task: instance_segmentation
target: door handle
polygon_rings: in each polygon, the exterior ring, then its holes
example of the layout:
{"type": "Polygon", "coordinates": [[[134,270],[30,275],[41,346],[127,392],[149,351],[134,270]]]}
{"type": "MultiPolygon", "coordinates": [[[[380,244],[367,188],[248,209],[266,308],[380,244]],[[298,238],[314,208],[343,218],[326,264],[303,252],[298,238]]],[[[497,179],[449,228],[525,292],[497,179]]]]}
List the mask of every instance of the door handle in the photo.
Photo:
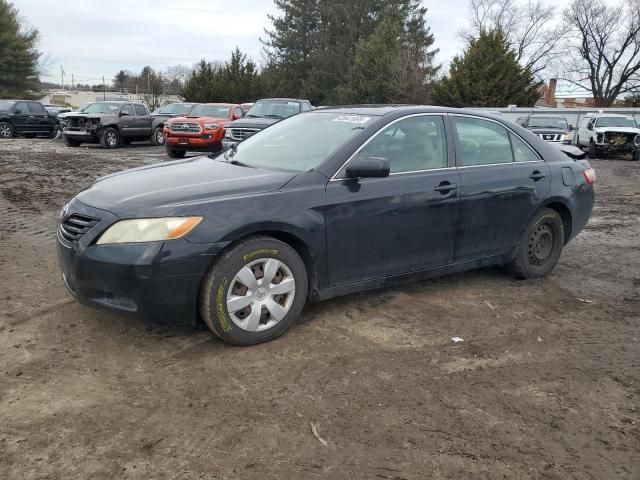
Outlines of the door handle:
{"type": "Polygon", "coordinates": [[[453,184],[447,181],[442,181],[438,186],[434,187],[434,190],[439,192],[443,194],[446,194],[453,190],[457,190],[458,189],[458,185],[457,184],[453,184]]]}
{"type": "Polygon", "coordinates": [[[546,174],[543,173],[537,170],[536,170],[528,177],[536,181],[546,177],[546,174]]]}

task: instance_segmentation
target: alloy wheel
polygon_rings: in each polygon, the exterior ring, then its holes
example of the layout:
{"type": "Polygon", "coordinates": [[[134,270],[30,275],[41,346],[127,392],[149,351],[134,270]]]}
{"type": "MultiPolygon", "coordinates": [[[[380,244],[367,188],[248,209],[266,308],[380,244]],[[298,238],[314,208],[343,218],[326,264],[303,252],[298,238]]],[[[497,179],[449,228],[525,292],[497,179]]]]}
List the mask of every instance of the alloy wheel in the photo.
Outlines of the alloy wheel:
{"type": "Polygon", "coordinates": [[[108,132],[106,137],[107,141],[107,144],[112,147],[116,145],[117,143],[117,137],[115,133],[113,132],[108,132]]]}
{"type": "Polygon", "coordinates": [[[0,125],[0,137],[7,138],[11,137],[11,128],[8,124],[4,123],[0,125]]]}
{"type": "Polygon", "coordinates": [[[285,317],[292,306],[295,295],[295,280],[290,269],[285,263],[273,258],[263,258],[248,263],[238,271],[228,288],[226,303],[228,313],[234,324],[245,331],[254,332],[264,331],[273,327],[285,317]]]}
{"type": "Polygon", "coordinates": [[[162,145],[164,142],[163,132],[162,129],[158,128],[156,131],[156,142],[158,145],[162,145]]]}

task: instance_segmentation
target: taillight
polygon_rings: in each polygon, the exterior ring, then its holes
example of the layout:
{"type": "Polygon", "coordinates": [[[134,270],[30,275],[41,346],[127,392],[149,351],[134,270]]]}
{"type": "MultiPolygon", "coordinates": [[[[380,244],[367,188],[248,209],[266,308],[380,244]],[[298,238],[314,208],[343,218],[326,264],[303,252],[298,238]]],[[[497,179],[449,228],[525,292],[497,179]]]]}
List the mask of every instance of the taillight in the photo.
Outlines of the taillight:
{"type": "Polygon", "coordinates": [[[596,174],[594,169],[592,168],[585,168],[587,169],[583,170],[583,175],[585,180],[588,185],[591,185],[595,183],[596,179],[596,174]]]}

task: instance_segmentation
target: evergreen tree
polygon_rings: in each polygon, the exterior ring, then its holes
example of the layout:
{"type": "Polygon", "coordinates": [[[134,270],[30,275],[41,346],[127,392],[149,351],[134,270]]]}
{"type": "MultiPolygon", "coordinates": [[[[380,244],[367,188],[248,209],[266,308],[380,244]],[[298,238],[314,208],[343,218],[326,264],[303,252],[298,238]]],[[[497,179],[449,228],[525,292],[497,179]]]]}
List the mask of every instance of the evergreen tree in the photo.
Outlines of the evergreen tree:
{"type": "Polygon", "coordinates": [[[38,62],[41,54],[37,49],[38,31],[34,29],[28,31],[22,30],[18,17],[18,11],[6,0],[0,0],[0,97],[24,97],[39,87],[38,62]]]}
{"type": "Polygon", "coordinates": [[[520,106],[532,106],[539,98],[538,90],[542,83],[535,81],[530,70],[519,65],[515,51],[509,49],[507,39],[501,30],[481,31],[479,37],[470,41],[463,55],[454,57],[450,67],[449,75],[436,85],[433,92],[433,98],[436,104],[457,107],[502,107],[512,104],[520,106]]]}

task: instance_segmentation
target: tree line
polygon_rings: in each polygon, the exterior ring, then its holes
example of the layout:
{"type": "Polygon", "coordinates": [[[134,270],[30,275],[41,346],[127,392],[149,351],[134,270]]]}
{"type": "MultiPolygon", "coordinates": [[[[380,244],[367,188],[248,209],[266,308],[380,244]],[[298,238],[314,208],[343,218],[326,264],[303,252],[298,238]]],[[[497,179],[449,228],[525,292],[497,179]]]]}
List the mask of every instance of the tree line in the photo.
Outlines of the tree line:
{"type": "MultiPolygon", "coordinates": [[[[224,101],[243,102],[266,96],[307,98],[317,105],[360,103],[431,103],[456,107],[471,106],[502,107],[511,104],[530,107],[537,99],[543,76],[556,77],[591,91],[597,106],[609,106],[622,97],[637,99],[640,91],[640,0],[630,0],[617,4],[601,0],[574,0],[562,11],[539,0],[469,0],[470,23],[458,33],[464,41],[464,50],[452,59],[446,70],[436,63],[436,41],[428,25],[428,11],[419,0],[274,0],[278,13],[269,17],[270,26],[260,40],[263,45],[263,60],[259,65],[236,47],[226,61],[202,60],[191,68],[178,65],[161,72],[147,66],[138,74],[122,70],[115,75],[111,85],[114,89],[142,95],[152,109],[161,103],[165,95],[176,94],[189,101],[206,102],[224,101]]],[[[38,90],[39,67],[38,30],[24,28],[19,21],[17,10],[6,0],[0,0],[0,97],[23,96],[38,90]]]]}

